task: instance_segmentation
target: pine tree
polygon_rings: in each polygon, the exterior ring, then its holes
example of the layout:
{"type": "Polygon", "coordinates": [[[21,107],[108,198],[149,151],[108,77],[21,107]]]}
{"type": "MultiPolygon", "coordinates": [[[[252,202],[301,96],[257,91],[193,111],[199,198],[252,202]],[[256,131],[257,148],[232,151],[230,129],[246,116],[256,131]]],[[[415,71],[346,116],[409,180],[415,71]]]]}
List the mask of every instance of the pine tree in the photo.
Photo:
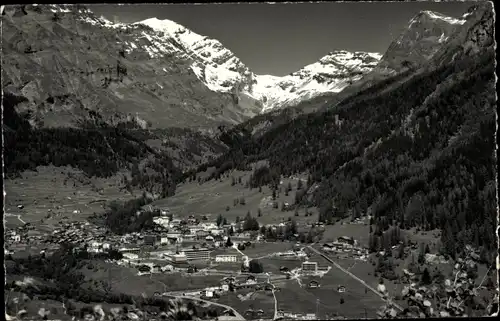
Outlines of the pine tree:
{"type": "Polygon", "coordinates": [[[425,285],[429,285],[431,282],[431,277],[429,272],[427,268],[425,268],[422,275],[421,280],[421,282],[425,285]]]}
{"type": "Polygon", "coordinates": [[[422,244],[421,242],[420,247],[418,258],[418,263],[420,264],[424,264],[425,262],[425,247],[423,242],[422,244]]]}

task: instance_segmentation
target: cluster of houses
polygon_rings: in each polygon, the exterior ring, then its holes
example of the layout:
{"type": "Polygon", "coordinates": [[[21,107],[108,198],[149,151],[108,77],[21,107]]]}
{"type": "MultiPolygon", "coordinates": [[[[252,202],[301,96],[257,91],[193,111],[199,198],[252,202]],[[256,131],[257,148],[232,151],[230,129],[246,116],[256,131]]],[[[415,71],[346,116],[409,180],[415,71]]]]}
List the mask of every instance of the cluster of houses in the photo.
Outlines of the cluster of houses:
{"type": "Polygon", "coordinates": [[[19,226],[14,229],[6,228],[4,234],[4,251],[5,255],[11,255],[16,253],[16,251],[22,251],[28,248],[28,247],[32,249],[40,247],[42,251],[47,250],[53,250],[51,246],[45,246],[39,247],[40,244],[47,243],[45,235],[36,230],[30,223],[27,223],[22,226],[19,226]]]}
{"type": "Polygon", "coordinates": [[[303,259],[307,258],[307,254],[301,249],[294,251],[279,252],[272,254],[272,255],[280,259],[287,260],[292,260],[303,259]]]}
{"type": "Polygon", "coordinates": [[[325,243],[323,245],[323,251],[337,254],[339,258],[345,258],[352,257],[359,260],[367,260],[368,256],[368,250],[359,246],[357,241],[350,237],[345,236],[337,237],[337,241],[325,243]]]}
{"type": "Polygon", "coordinates": [[[303,320],[315,320],[319,319],[317,318],[315,313],[308,313],[304,314],[302,313],[298,313],[286,312],[280,309],[277,312],[277,317],[280,318],[286,319],[303,320]]]}
{"type": "Polygon", "coordinates": [[[195,265],[205,265],[210,263],[217,264],[241,264],[248,261],[248,257],[244,255],[233,247],[212,249],[208,248],[179,248],[168,250],[162,250],[147,252],[142,251],[140,247],[122,248],[117,250],[122,253],[123,258],[117,263],[121,265],[138,266],[140,272],[166,272],[183,271],[189,273],[196,272],[195,265]]]}

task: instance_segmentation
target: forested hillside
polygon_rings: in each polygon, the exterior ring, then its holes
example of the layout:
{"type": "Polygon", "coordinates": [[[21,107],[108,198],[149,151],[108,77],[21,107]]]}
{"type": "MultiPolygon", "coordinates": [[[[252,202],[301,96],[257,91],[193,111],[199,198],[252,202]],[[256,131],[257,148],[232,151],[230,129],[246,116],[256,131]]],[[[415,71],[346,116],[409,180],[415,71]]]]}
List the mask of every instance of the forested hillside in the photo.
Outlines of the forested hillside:
{"type": "Polygon", "coordinates": [[[496,200],[494,140],[495,128],[494,53],[489,51],[475,57],[465,57],[432,70],[416,72],[409,80],[402,82],[392,81],[392,85],[372,87],[341,103],[334,110],[301,116],[258,137],[238,134],[231,151],[213,163],[202,166],[200,171],[213,164],[217,167],[214,177],[231,168],[243,168],[257,160],[267,159],[272,172],[288,175],[308,170],[313,181],[321,184],[311,197],[302,197],[298,206],[320,206],[320,221],[330,223],[334,217],[355,216],[371,212],[376,226],[374,238],[380,238],[382,232],[395,225],[405,228],[416,227],[428,230],[438,228],[443,229],[442,240],[446,254],[454,256],[463,249],[465,243],[484,248],[485,255],[495,249],[494,236],[496,200]]]}
{"type": "Polygon", "coordinates": [[[181,174],[178,168],[174,166],[169,156],[157,151],[145,144],[143,137],[137,135],[133,130],[117,127],[111,127],[99,119],[99,115],[94,112],[86,123],[82,124],[82,128],[34,128],[30,123],[31,118],[29,113],[18,114],[15,109],[15,105],[24,98],[5,93],[3,100],[4,144],[5,172],[7,177],[13,177],[28,169],[35,170],[37,166],[53,165],[57,167],[68,165],[83,171],[89,176],[108,177],[123,169],[131,169],[130,181],[125,184],[143,188],[151,192],[156,192],[165,197],[174,193],[176,183],[181,174]]]}

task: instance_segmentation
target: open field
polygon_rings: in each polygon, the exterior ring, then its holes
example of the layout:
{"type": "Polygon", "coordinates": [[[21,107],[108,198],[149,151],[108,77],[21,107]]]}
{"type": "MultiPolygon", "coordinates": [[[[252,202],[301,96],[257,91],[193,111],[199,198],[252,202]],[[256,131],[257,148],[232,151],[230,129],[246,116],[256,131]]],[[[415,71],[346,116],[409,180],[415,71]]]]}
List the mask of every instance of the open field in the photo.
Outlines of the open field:
{"type": "MultiPolygon", "coordinates": [[[[151,278],[161,284],[162,282],[166,287],[166,291],[178,291],[186,289],[196,289],[208,287],[219,286],[223,276],[217,275],[192,275],[188,274],[182,275],[178,274],[178,273],[166,274],[157,273],[152,275],[151,278]]],[[[144,277],[150,278],[145,275],[144,277]]]]}
{"type": "Polygon", "coordinates": [[[341,236],[347,236],[352,237],[359,242],[360,245],[367,247],[369,239],[369,225],[357,224],[349,224],[349,219],[345,219],[338,222],[333,225],[329,225],[325,226],[325,231],[323,235],[322,242],[330,242],[335,240],[341,236]]]}
{"type": "Polygon", "coordinates": [[[289,270],[291,270],[301,266],[302,262],[301,260],[287,260],[275,258],[265,258],[258,260],[262,263],[264,271],[265,272],[271,272],[276,275],[276,274],[280,274],[280,267],[283,266],[289,268],[289,270]]]}
{"type": "Polygon", "coordinates": [[[177,291],[187,289],[195,289],[218,285],[223,277],[219,275],[195,275],[176,273],[167,274],[162,273],[158,273],[142,275],[137,275],[137,269],[130,267],[119,266],[97,260],[95,260],[85,265],[80,270],[85,276],[89,283],[104,281],[109,282],[112,288],[116,292],[121,292],[133,295],[139,295],[143,293],[147,295],[152,295],[156,292],[162,293],[168,291],[177,291]]]}
{"type": "Polygon", "coordinates": [[[280,252],[284,252],[292,250],[294,243],[288,242],[263,242],[261,243],[253,243],[252,246],[246,248],[242,252],[246,255],[251,259],[256,258],[260,258],[273,253],[280,252]]]}
{"type": "MultiPolygon", "coordinates": [[[[220,213],[230,222],[234,222],[237,217],[244,218],[249,210],[253,216],[257,216],[257,212],[260,207],[262,214],[258,219],[260,224],[266,224],[279,223],[292,217],[298,222],[312,221],[318,218],[316,216],[304,217],[304,210],[299,210],[299,216],[295,217],[293,211],[281,212],[281,205],[283,202],[294,203],[295,192],[297,181],[292,178],[284,178],[281,186],[282,192],[278,195],[276,200],[279,204],[278,210],[268,204],[272,199],[272,192],[268,186],[262,186],[262,193],[258,188],[250,189],[245,187],[245,183],[253,172],[234,171],[227,177],[221,179],[223,180],[212,180],[202,183],[201,185],[197,182],[188,182],[178,185],[176,193],[173,197],[156,201],[153,205],[161,207],[167,207],[176,215],[180,217],[186,217],[190,215],[206,215],[214,220],[220,213]],[[292,190],[287,197],[285,195],[285,189],[289,182],[292,182],[292,190]],[[234,200],[242,197],[245,199],[245,205],[239,204],[234,206],[234,200]],[[236,184],[231,187],[231,176],[235,177],[236,184]],[[241,183],[238,183],[238,177],[241,177],[241,183]]],[[[310,209],[311,213],[315,209],[310,209]]]]}
{"type": "Polygon", "coordinates": [[[281,291],[277,292],[278,308],[284,310],[284,312],[303,313],[316,313],[317,304],[319,304],[319,317],[324,318],[328,315],[338,315],[350,318],[358,318],[365,317],[365,312],[368,317],[374,317],[377,310],[383,303],[380,298],[371,292],[365,293],[363,286],[337,269],[333,269],[320,279],[321,288],[307,288],[307,278],[302,279],[303,288],[295,281],[290,280],[281,286],[281,291]],[[346,287],[346,293],[339,293],[337,289],[341,285],[346,287]],[[340,303],[340,298],[344,298],[344,303],[340,303]]]}
{"type": "Polygon", "coordinates": [[[269,291],[258,291],[253,294],[250,299],[242,301],[238,298],[236,293],[232,293],[230,292],[224,295],[217,299],[212,300],[212,301],[230,306],[236,310],[248,320],[250,319],[271,318],[274,316],[274,299],[272,293],[269,291]],[[262,309],[264,313],[260,316],[253,316],[248,313],[244,313],[250,309],[257,310],[262,309]]]}
{"type": "MultiPolygon", "coordinates": [[[[25,171],[20,178],[5,180],[5,212],[14,215],[20,215],[21,220],[34,224],[38,227],[50,228],[54,223],[59,221],[66,216],[71,220],[83,220],[94,213],[99,213],[104,210],[103,206],[107,201],[116,200],[120,201],[136,197],[125,191],[120,191],[122,175],[118,174],[107,179],[99,178],[87,178],[83,172],[69,167],[61,167],[43,166],[37,168],[37,172],[33,171],[25,171]],[[17,205],[23,205],[24,209],[19,209],[17,205]],[[72,213],[76,210],[81,212],[77,214],[72,213]]],[[[17,216],[5,216],[8,224],[19,224],[20,222],[17,216]]]]}

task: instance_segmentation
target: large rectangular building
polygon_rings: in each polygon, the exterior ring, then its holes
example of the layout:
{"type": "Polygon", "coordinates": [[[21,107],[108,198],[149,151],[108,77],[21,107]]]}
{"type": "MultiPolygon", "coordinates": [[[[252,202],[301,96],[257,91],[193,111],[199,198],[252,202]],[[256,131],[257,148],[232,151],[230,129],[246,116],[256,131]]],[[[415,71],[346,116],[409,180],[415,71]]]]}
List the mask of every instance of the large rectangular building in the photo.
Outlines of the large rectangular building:
{"type": "Polygon", "coordinates": [[[187,260],[189,261],[206,260],[206,261],[210,260],[210,250],[205,248],[201,248],[203,249],[187,249],[183,251],[184,255],[185,255],[187,260]]]}
{"type": "Polygon", "coordinates": [[[302,263],[302,272],[305,274],[310,274],[317,273],[318,267],[318,263],[316,262],[312,262],[306,261],[302,263]]]}

